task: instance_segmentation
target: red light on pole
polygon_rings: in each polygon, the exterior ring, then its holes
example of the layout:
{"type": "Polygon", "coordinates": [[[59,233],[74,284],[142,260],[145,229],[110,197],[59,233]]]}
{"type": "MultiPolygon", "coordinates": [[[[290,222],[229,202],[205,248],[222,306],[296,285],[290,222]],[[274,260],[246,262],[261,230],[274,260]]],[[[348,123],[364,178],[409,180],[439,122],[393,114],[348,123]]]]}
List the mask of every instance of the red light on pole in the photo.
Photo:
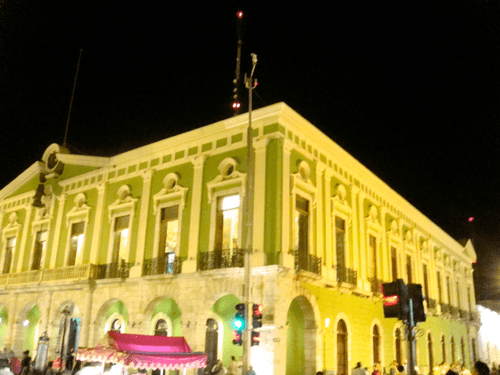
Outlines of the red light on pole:
{"type": "Polygon", "coordinates": [[[468,221],[471,222],[475,221],[474,220],[474,217],[469,217],[468,221]]]}
{"type": "Polygon", "coordinates": [[[237,14],[237,16],[240,20],[243,16],[243,12],[242,11],[238,11],[237,14]]]}

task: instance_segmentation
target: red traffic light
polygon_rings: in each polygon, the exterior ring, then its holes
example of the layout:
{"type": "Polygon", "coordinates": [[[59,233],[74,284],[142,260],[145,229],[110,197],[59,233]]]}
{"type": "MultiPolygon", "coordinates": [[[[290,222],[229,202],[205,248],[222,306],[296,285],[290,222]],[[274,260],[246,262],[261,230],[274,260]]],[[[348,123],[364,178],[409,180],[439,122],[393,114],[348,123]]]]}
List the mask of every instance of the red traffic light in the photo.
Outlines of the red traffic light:
{"type": "Polygon", "coordinates": [[[232,108],[235,109],[239,109],[241,107],[241,103],[240,103],[236,101],[232,103],[232,108]]]}
{"type": "Polygon", "coordinates": [[[390,296],[384,296],[383,298],[383,302],[384,306],[393,306],[398,304],[399,300],[399,296],[397,295],[394,295],[390,296]]]}
{"type": "Polygon", "coordinates": [[[242,11],[238,11],[237,13],[237,17],[240,19],[242,19],[243,15],[243,12],[242,11]]]}
{"type": "Polygon", "coordinates": [[[253,307],[253,315],[254,317],[258,317],[262,315],[262,310],[263,308],[261,304],[254,304],[253,307]]]}

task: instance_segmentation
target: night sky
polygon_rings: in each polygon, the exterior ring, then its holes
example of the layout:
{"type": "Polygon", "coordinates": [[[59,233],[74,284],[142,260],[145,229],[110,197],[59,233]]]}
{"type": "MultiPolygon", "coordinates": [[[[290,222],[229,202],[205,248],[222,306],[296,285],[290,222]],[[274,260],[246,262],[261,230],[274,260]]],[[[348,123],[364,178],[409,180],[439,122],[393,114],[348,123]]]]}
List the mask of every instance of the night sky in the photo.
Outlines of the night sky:
{"type": "MultiPolygon", "coordinates": [[[[454,238],[473,238],[479,258],[476,275],[481,276],[476,291],[480,298],[500,298],[500,125],[500,1],[332,1],[326,6],[317,1],[297,2],[249,1],[245,2],[225,1],[181,2],[50,0],[0,0],[0,186],[5,186],[38,159],[52,142],[62,145],[80,48],[83,49],[67,139],[71,153],[110,156],[230,117],[236,56],[236,11],[241,8],[245,13],[241,72],[250,72],[251,52],[259,55],[254,76],[260,81],[254,97],[254,109],[283,101],[319,128],[454,238]]],[[[240,95],[245,112],[246,92],[241,87],[240,95]]]]}

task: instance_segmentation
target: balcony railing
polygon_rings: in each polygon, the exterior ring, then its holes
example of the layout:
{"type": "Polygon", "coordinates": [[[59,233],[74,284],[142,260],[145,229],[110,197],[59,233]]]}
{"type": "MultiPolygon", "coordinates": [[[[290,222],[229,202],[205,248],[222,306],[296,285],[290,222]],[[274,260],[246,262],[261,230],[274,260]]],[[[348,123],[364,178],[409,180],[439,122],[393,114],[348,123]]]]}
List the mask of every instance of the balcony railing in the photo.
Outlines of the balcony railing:
{"type": "Polygon", "coordinates": [[[336,270],[337,274],[337,281],[340,282],[348,283],[352,285],[357,285],[357,271],[354,270],[346,267],[342,267],[335,265],[332,267],[336,270]]]}
{"type": "Polygon", "coordinates": [[[459,317],[459,311],[458,307],[452,306],[450,306],[450,311],[453,317],[459,317]]]}
{"type": "Polygon", "coordinates": [[[459,314],[460,318],[466,320],[470,320],[470,312],[462,309],[459,309],[459,314]]]}
{"type": "Polygon", "coordinates": [[[90,278],[95,279],[125,278],[129,278],[129,271],[132,266],[132,263],[128,263],[123,260],[121,262],[111,263],[99,265],[93,265],[90,276],[90,278]]]}
{"type": "Polygon", "coordinates": [[[143,275],[145,276],[149,275],[170,274],[177,274],[181,273],[182,263],[181,258],[175,257],[173,261],[168,261],[168,258],[163,258],[145,259],[143,267],[143,275]]]}
{"type": "Polygon", "coordinates": [[[300,270],[312,272],[321,275],[321,258],[310,254],[304,254],[295,249],[294,254],[295,261],[294,264],[295,270],[300,270]]]}
{"type": "Polygon", "coordinates": [[[427,299],[427,306],[429,310],[436,310],[437,306],[437,301],[434,299],[427,298],[426,301],[427,299]]]}
{"type": "Polygon", "coordinates": [[[199,269],[203,271],[208,270],[237,267],[244,267],[244,249],[230,249],[228,250],[216,250],[209,252],[201,253],[199,259],[199,269]]]}
{"type": "Polygon", "coordinates": [[[370,282],[371,292],[376,293],[382,293],[382,292],[381,288],[382,286],[383,281],[377,278],[369,278],[368,281],[370,282]]]}
{"type": "Polygon", "coordinates": [[[444,313],[450,313],[451,311],[451,306],[448,304],[442,303],[440,304],[441,308],[441,312],[444,313]]]}

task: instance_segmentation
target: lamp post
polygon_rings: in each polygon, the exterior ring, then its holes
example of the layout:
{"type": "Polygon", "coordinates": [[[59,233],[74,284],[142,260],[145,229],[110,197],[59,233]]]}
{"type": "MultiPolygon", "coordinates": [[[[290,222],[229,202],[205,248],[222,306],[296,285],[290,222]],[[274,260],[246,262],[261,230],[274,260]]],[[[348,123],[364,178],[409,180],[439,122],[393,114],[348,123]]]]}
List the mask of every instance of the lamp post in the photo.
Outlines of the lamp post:
{"type": "Polygon", "coordinates": [[[64,359],[65,336],[67,325],[68,318],[73,312],[73,307],[72,307],[68,305],[62,310],[63,318],[63,324],[61,341],[60,360],[59,372],[60,374],[64,371],[62,371],[64,359]]]}
{"type": "Polygon", "coordinates": [[[244,216],[246,231],[245,260],[245,269],[244,274],[246,315],[245,329],[243,332],[243,372],[245,375],[251,362],[251,327],[250,329],[252,305],[250,301],[251,263],[253,224],[253,203],[254,167],[255,161],[252,136],[252,92],[256,85],[257,81],[253,79],[253,75],[257,62],[257,55],[252,53],[252,69],[249,77],[245,77],[245,85],[249,92],[249,108],[248,106],[249,121],[247,131],[247,158],[248,170],[246,182],[246,200],[244,216]]]}

